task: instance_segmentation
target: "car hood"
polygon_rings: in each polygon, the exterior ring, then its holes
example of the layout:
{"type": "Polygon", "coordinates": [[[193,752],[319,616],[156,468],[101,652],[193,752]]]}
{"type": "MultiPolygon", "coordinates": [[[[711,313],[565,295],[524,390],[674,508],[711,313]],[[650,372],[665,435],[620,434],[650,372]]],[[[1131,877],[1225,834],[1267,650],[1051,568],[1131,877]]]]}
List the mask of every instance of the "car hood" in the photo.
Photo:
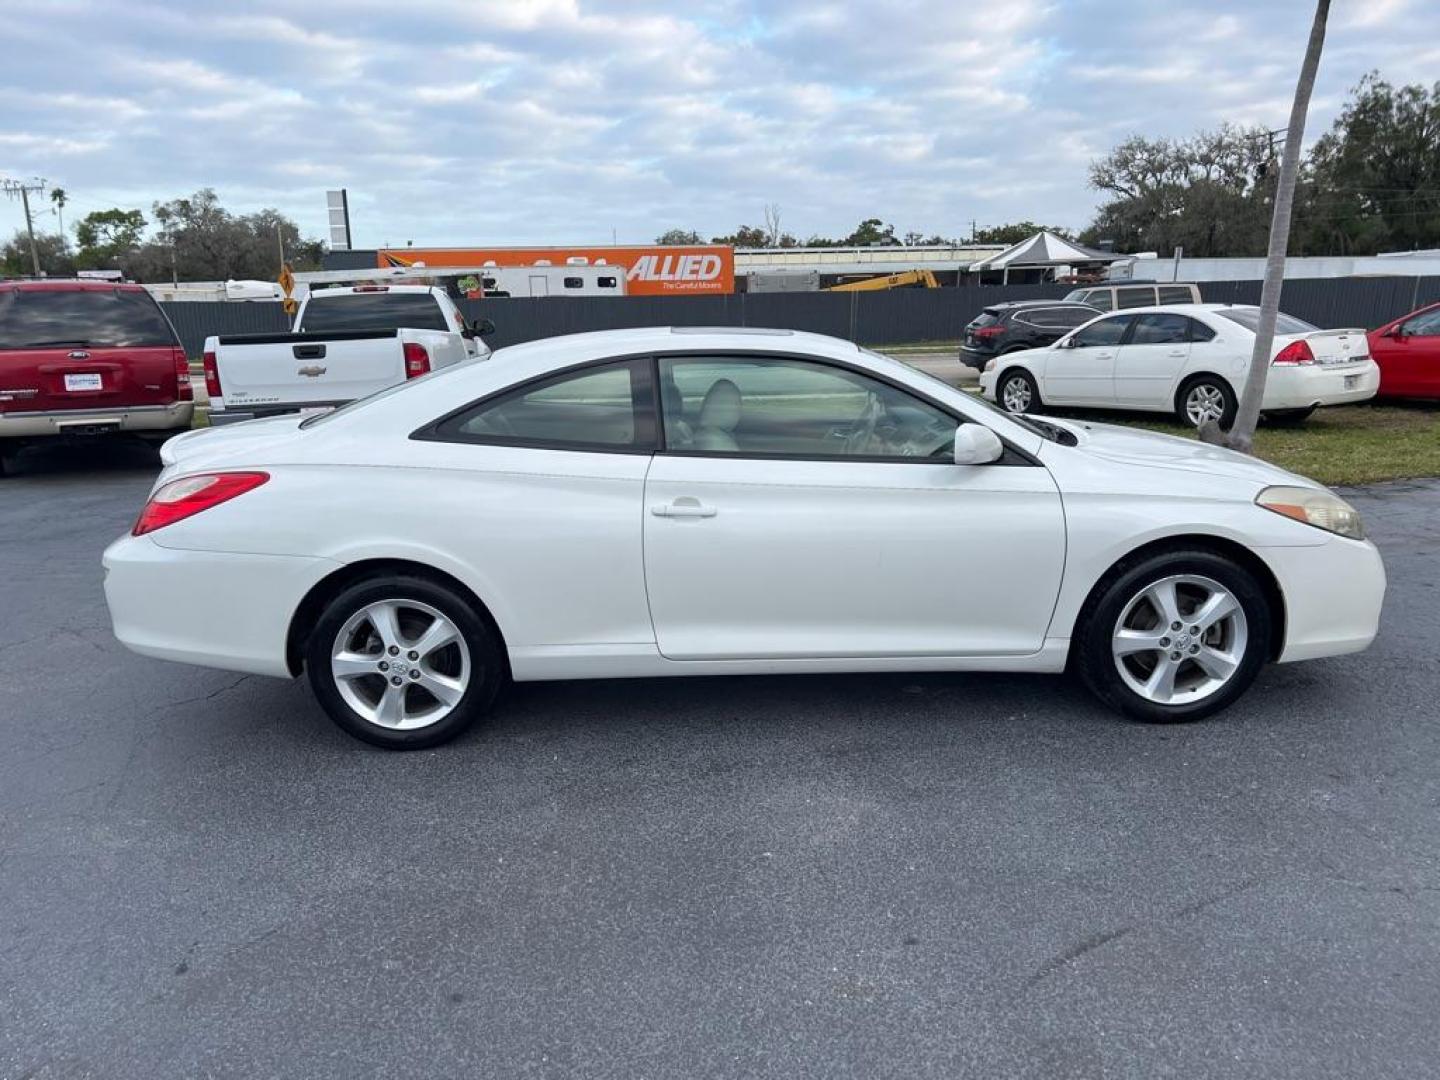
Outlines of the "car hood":
{"type": "Polygon", "coordinates": [[[306,416],[291,414],[266,419],[246,421],[218,427],[196,429],[166,441],[160,451],[162,462],[167,470],[174,466],[181,466],[187,471],[225,457],[233,451],[242,448],[254,450],[292,437],[306,416]]]}
{"type": "Polygon", "coordinates": [[[1276,484],[1297,484],[1309,487],[1322,487],[1313,481],[1251,456],[1195,440],[1112,424],[1052,420],[1048,420],[1073,432],[1079,440],[1078,448],[1095,457],[1126,465],[1176,470],[1251,482],[1260,487],[1276,484]]]}

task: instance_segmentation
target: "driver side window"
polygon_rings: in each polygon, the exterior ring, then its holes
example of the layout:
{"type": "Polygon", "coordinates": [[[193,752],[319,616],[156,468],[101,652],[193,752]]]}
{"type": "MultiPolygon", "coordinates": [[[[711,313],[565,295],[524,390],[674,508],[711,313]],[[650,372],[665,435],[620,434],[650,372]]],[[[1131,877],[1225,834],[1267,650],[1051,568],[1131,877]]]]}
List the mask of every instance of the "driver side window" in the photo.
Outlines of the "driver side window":
{"type": "Polygon", "coordinates": [[[810,360],[762,357],[688,356],[659,359],[660,396],[667,453],[816,459],[917,460],[951,461],[957,420],[941,409],[892,386],[850,370],[810,360]]]}
{"type": "Polygon", "coordinates": [[[1131,315],[1120,315],[1096,321],[1074,333],[1070,340],[1071,347],[1078,348],[1113,346],[1118,345],[1135,316],[1131,315]]]}

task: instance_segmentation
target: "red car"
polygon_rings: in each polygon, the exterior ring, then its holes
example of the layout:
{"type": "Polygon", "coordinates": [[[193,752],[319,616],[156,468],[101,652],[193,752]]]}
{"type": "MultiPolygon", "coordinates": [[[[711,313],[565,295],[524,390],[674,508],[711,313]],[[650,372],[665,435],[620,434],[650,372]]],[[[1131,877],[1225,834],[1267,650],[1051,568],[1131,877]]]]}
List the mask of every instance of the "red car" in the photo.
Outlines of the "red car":
{"type": "Polygon", "coordinates": [[[192,424],[193,402],[188,361],[171,324],[149,293],[140,285],[78,280],[40,280],[32,281],[0,281],[0,455],[43,437],[127,434],[157,443],[192,424]]]}
{"type": "Polygon", "coordinates": [[[1440,399],[1440,304],[1433,304],[1413,312],[1369,333],[1368,340],[1371,354],[1380,368],[1381,380],[1377,397],[1440,399]]]}

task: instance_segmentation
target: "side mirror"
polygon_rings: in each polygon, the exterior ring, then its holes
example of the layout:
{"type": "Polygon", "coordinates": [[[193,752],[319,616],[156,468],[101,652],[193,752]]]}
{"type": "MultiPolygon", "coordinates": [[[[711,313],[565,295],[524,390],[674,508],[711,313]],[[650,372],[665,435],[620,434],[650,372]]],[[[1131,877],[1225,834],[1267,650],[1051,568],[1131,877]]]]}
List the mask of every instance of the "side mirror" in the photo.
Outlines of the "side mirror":
{"type": "Polygon", "coordinates": [[[490,319],[482,317],[475,322],[473,328],[476,335],[481,336],[486,336],[494,333],[496,328],[490,319]]]}
{"type": "Polygon", "coordinates": [[[954,442],[954,460],[957,465],[980,465],[992,463],[1002,456],[1004,448],[1000,439],[989,427],[976,423],[965,423],[957,427],[954,442]]]}

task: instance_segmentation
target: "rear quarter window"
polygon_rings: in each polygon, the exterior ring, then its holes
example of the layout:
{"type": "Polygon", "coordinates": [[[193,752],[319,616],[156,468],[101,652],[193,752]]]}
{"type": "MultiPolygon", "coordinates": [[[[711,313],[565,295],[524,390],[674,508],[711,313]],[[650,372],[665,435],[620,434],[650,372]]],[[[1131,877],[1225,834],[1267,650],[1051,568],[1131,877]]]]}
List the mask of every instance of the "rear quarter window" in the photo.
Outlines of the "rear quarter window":
{"type": "Polygon", "coordinates": [[[1116,289],[1116,297],[1117,307],[1121,309],[1156,305],[1156,295],[1155,288],[1150,286],[1142,286],[1140,287],[1124,287],[1116,289]]]}

